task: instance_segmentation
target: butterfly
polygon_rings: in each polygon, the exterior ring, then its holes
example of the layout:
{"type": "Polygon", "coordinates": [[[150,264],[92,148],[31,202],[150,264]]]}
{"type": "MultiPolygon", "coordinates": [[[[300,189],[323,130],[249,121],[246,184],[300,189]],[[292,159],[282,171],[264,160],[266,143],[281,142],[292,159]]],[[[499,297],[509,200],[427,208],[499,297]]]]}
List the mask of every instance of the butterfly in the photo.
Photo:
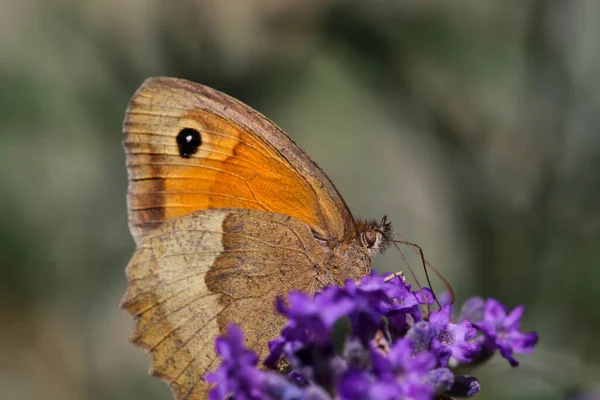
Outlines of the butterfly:
{"type": "Polygon", "coordinates": [[[385,250],[392,241],[392,227],[385,217],[379,221],[356,220],[332,182],[307,154],[270,120],[248,106],[216,90],[182,79],[158,77],[147,79],[130,100],[124,123],[126,162],[129,179],[127,199],[129,227],[136,244],[136,251],[126,269],[128,288],[121,305],[136,321],[130,340],[151,356],[151,373],[169,384],[176,399],[205,399],[209,387],[203,376],[217,368],[219,360],[214,351],[214,339],[231,324],[238,324],[246,334],[246,346],[264,358],[268,353],[267,342],[277,336],[286,321],[275,311],[274,299],[293,290],[313,294],[327,285],[342,285],[347,278],[357,280],[370,273],[372,256],[385,250]]]}

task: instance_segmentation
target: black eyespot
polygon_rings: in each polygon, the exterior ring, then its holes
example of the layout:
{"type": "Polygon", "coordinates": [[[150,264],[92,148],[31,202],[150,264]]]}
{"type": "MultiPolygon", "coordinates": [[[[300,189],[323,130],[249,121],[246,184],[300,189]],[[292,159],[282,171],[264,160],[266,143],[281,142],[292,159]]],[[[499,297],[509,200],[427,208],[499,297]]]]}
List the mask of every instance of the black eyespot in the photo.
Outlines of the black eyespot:
{"type": "Polygon", "coordinates": [[[178,147],[180,156],[184,158],[189,158],[196,153],[198,149],[202,143],[201,135],[198,131],[192,128],[183,128],[178,134],[176,140],[178,147]]]}
{"type": "Polygon", "coordinates": [[[376,231],[372,229],[368,229],[364,231],[363,236],[365,243],[369,249],[370,248],[371,248],[376,244],[377,240],[377,235],[378,235],[376,231]]]}

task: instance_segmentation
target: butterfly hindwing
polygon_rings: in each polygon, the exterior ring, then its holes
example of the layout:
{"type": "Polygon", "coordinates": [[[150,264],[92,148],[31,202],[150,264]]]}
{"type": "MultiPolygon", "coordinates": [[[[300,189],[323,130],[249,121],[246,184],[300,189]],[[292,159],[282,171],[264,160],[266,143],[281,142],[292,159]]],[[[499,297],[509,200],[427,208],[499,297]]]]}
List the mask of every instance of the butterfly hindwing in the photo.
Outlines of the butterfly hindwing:
{"type": "Polygon", "coordinates": [[[137,324],[130,339],[152,356],[151,372],[169,383],[177,399],[204,399],[208,388],[202,377],[207,373],[215,369],[218,364],[214,349],[214,338],[224,332],[229,324],[237,324],[245,333],[247,346],[264,358],[268,352],[267,343],[278,335],[285,321],[274,309],[274,298],[293,289],[311,293],[316,287],[316,266],[324,261],[325,254],[315,240],[308,225],[292,217],[257,210],[215,209],[194,212],[166,222],[145,238],[127,267],[128,289],[122,305],[134,318],[137,324]]]}

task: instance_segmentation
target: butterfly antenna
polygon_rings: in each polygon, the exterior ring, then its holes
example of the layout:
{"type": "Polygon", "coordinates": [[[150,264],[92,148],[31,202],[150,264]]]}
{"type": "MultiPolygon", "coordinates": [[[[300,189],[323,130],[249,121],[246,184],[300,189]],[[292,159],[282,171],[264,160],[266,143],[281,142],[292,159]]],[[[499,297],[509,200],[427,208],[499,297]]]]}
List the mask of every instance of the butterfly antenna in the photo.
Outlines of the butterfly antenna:
{"type": "Polygon", "coordinates": [[[398,243],[407,245],[411,247],[420,256],[422,263],[424,272],[429,286],[432,290],[433,295],[435,300],[437,304],[441,309],[441,306],[433,290],[428,272],[429,267],[443,283],[446,287],[449,293],[451,299],[451,303],[454,303],[455,299],[454,291],[451,285],[437,269],[430,263],[425,259],[423,249],[417,244],[413,243],[406,240],[402,235],[395,231],[392,232],[402,240],[395,240],[394,243],[398,243]]]}
{"type": "MultiPolygon", "coordinates": [[[[391,241],[399,252],[402,258],[404,263],[407,267],[412,277],[416,283],[419,288],[419,290],[423,293],[424,299],[426,299],[426,295],[424,290],[413,270],[404,253],[398,245],[399,244],[405,244],[403,241],[393,240],[391,241]]],[[[429,304],[425,300],[426,306],[427,312],[423,319],[428,319],[430,313],[430,309],[429,304]]]]}

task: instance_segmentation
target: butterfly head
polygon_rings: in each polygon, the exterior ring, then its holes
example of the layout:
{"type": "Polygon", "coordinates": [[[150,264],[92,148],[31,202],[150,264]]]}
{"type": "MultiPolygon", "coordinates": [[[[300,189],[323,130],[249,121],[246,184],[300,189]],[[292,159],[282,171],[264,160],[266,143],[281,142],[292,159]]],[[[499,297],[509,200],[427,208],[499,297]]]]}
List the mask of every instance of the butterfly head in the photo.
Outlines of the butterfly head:
{"type": "Polygon", "coordinates": [[[391,222],[387,222],[387,216],[384,216],[380,222],[375,220],[361,221],[357,221],[357,237],[360,245],[366,249],[371,256],[376,254],[383,253],[392,242],[392,229],[391,222]]]}

